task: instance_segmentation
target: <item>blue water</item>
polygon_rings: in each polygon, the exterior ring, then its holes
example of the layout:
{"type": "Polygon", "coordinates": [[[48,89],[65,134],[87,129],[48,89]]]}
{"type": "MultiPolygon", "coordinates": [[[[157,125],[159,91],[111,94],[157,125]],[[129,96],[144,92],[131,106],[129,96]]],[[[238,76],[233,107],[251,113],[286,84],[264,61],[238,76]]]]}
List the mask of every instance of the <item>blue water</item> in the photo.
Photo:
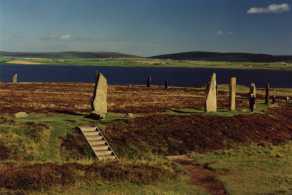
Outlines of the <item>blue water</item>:
{"type": "Polygon", "coordinates": [[[94,82],[96,72],[100,71],[107,77],[110,84],[120,84],[124,85],[131,84],[144,84],[148,76],[151,76],[153,84],[163,84],[165,80],[168,80],[169,85],[178,86],[201,86],[205,84],[213,72],[217,72],[217,79],[218,83],[227,83],[232,75],[233,76],[238,77],[238,84],[248,85],[252,82],[254,82],[260,87],[265,86],[267,82],[271,83],[272,87],[281,87],[285,88],[292,87],[292,71],[270,70],[247,70],[225,69],[192,68],[140,68],[118,67],[74,66],[75,65],[69,66],[43,65],[39,66],[35,65],[4,65],[0,64],[0,80],[5,82],[10,81],[13,74],[18,72],[18,78],[20,82],[94,82]]]}

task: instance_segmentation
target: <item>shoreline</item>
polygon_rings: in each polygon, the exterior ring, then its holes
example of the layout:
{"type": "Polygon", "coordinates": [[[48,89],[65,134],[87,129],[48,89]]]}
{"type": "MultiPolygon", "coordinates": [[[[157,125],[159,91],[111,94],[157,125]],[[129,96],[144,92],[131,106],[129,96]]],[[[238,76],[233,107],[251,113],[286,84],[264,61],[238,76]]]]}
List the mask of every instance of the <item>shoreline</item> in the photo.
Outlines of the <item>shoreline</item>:
{"type": "Polygon", "coordinates": [[[25,66],[29,65],[36,66],[54,66],[56,67],[61,66],[84,67],[91,67],[112,68],[171,68],[192,69],[209,69],[230,70],[241,70],[254,71],[252,70],[260,71],[258,70],[265,71],[285,71],[289,72],[292,71],[292,67],[286,68],[278,67],[280,68],[256,67],[250,68],[244,67],[214,66],[207,66],[201,65],[191,66],[171,65],[147,65],[143,64],[139,65],[130,65],[120,64],[122,65],[110,64],[106,65],[104,64],[98,65],[100,64],[70,64],[62,63],[64,64],[58,63],[53,63],[55,64],[47,63],[30,62],[20,63],[9,62],[11,61],[7,62],[4,62],[0,63],[0,65],[8,65],[25,66]]]}
{"type": "Polygon", "coordinates": [[[271,70],[292,71],[292,63],[276,62],[251,62],[246,61],[242,62],[234,61],[216,61],[194,60],[183,60],[161,59],[137,58],[58,58],[54,59],[50,58],[28,58],[30,59],[22,58],[4,58],[0,64],[9,65],[17,65],[52,66],[79,66],[102,67],[115,67],[138,68],[190,68],[194,69],[198,68],[219,69],[249,70],[271,70]]]}

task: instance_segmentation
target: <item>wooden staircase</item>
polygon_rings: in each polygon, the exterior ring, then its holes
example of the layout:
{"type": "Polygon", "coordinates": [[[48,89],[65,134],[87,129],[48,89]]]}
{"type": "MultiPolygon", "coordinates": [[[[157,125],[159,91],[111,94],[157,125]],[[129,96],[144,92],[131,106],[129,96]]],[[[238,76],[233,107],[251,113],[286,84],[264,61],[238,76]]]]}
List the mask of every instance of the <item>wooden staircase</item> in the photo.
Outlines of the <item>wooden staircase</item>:
{"type": "Polygon", "coordinates": [[[96,127],[79,127],[79,128],[89,144],[94,153],[98,160],[118,160],[118,158],[117,156],[112,149],[105,138],[100,130],[96,127]]]}

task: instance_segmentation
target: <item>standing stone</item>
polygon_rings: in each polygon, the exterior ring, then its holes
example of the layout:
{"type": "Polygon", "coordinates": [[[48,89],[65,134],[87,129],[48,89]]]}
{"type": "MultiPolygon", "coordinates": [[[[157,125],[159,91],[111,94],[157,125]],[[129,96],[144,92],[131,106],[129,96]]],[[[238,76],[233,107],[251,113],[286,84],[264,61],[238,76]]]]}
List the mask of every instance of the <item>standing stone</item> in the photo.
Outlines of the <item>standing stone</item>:
{"type": "Polygon", "coordinates": [[[275,104],[276,102],[276,96],[274,94],[272,97],[272,104],[275,104]]]}
{"type": "Polygon", "coordinates": [[[147,81],[146,85],[148,88],[151,87],[151,83],[152,79],[151,76],[149,76],[147,77],[147,81]]]}
{"type": "Polygon", "coordinates": [[[104,116],[107,112],[107,96],[108,86],[106,78],[100,73],[98,73],[97,76],[96,85],[95,83],[94,98],[92,104],[93,110],[93,114],[95,114],[101,117],[105,117],[104,116]]]}
{"type": "Polygon", "coordinates": [[[270,85],[269,82],[266,86],[265,95],[265,104],[269,105],[270,97],[270,85]]]}
{"type": "Polygon", "coordinates": [[[251,83],[250,90],[250,94],[253,94],[256,98],[256,87],[255,83],[251,83]]]}
{"type": "Polygon", "coordinates": [[[14,114],[15,118],[19,118],[17,119],[21,118],[25,118],[28,117],[28,114],[25,112],[19,112],[14,114]]]}
{"type": "Polygon", "coordinates": [[[208,112],[217,112],[217,88],[216,75],[214,72],[211,78],[211,82],[210,80],[207,91],[207,94],[205,106],[205,111],[208,112]]]}
{"type": "Polygon", "coordinates": [[[237,81],[236,77],[232,77],[230,80],[230,84],[229,89],[230,87],[229,91],[230,89],[230,111],[235,111],[236,109],[236,95],[237,85],[237,81]]]}
{"type": "Polygon", "coordinates": [[[12,77],[12,83],[17,83],[18,81],[18,74],[14,74],[12,77]]]}
{"type": "Polygon", "coordinates": [[[165,80],[164,84],[164,88],[167,89],[168,89],[168,80],[165,80]]]}
{"type": "Polygon", "coordinates": [[[289,104],[290,98],[288,95],[286,98],[286,104],[289,104]]]}
{"type": "Polygon", "coordinates": [[[249,103],[250,111],[253,112],[256,107],[256,87],[255,83],[252,83],[250,87],[249,99],[249,103]]]}

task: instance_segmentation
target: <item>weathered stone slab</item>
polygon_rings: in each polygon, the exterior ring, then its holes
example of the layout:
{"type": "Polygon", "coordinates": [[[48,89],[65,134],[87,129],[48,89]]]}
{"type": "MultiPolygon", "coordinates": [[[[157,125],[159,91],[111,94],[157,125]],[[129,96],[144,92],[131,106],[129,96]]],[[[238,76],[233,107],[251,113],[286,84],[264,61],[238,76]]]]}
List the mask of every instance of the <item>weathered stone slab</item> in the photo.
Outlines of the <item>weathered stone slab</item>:
{"type": "Polygon", "coordinates": [[[168,89],[168,80],[165,80],[164,85],[164,89],[168,89]]]}
{"type": "Polygon", "coordinates": [[[19,113],[15,113],[14,117],[15,115],[15,118],[24,118],[28,117],[28,114],[25,112],[17,112],[19,113]]]}
{"type": "Polygon", "coordinates": [[[236,77],[232,77],[230,80],[230,84],[229,89],[230,87],[229,91],[230,89],[230,111],[235,111],[236,109],[236,97],[237,83],[237,79],[236,77]]]}
{"type": "Polygon", "coordinates": [[[208,112],[217,112],[217,88],[216,75],[214,72],[213,74],[210,81],[209,86],[208,84],[207,94],[205,106],[205,111],[208,112]]]}
{"type": "Polygon", "coordinates": [[[94,93],[94,98],[92,103],[93,113],[98,115],[100,116],[104,116],[107,112],[107,96],[108,88],[107,79],[100,73],[98,73],[97,76],[94,93]]]}
{"type": "Polygon", "coordinates": [[[255,83],[252,83],[250,87],[249,97],[249,101],[250,111],[253,112],[255,110],[256,106],[256,87],[255,83]]]}
{"type": "Polygon", "coordinates": [[[135,118],[135,115],[133,113],[129,113],[127,114],[128,118],[135,118]]]}
{"type": "Polygon", "coordinates": [[[270,89],[271,87],[269,83],[266,85],[265,96],[265,104],[269,105],[270,101],[270,89]]]}
{"type": "Polygon", "coordinates": [[[12,77],[12,83],[17,83],[18,81],[18,74],[14,74],[12,77]]]}
{"type": "Polygon", "coordinates": [[[148,76],[147,79],[146,85],[148,88],[152,86],[151,85],[152,80],[151,76],[148,76]]]}
{"type": "Polygon", "coordinates": [[[255,83],[251,83],[250,90],[250,94],[254,95],[256,98],[256,87],[255,83]]]}

